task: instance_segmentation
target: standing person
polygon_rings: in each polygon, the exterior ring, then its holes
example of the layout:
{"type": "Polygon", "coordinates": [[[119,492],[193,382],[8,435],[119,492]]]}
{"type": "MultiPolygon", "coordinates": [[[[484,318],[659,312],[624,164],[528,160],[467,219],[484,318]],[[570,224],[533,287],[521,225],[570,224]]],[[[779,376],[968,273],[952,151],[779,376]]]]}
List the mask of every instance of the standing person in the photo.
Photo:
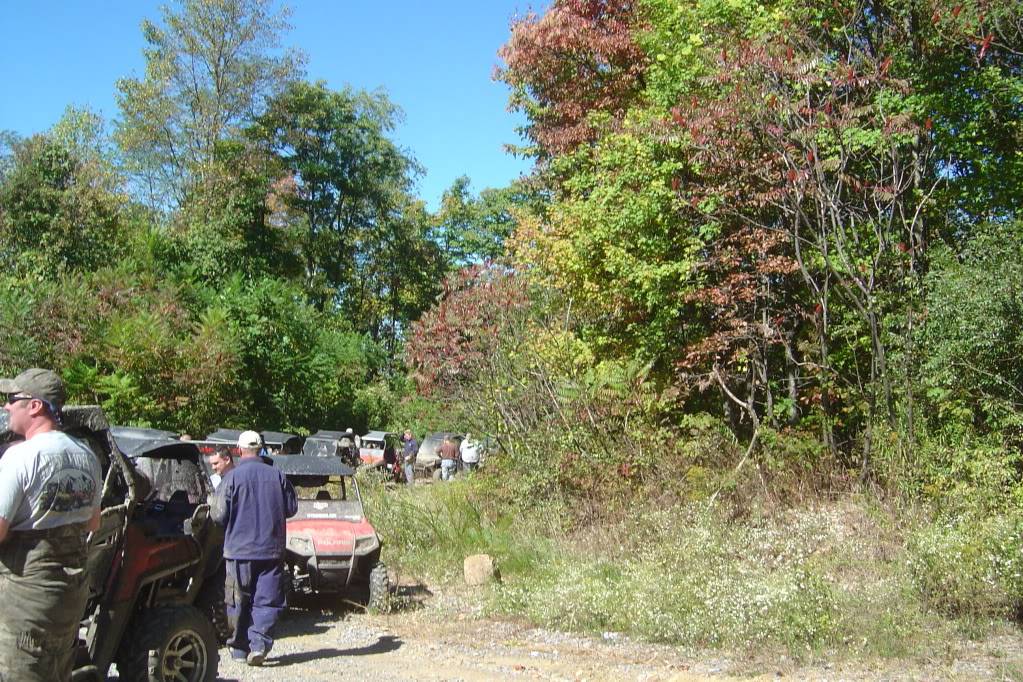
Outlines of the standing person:
{"type": "Polygon", "coordinates": [[[286,580],[290,579],[285,570],[284,557],[286,534],[286,519],[297,513],[297,499],[292,485],[280,471],[264,462],[260,456],[262,442],[259,433],[246,431],[239,436],[238,445],[240,457],[234,468],[226,474],[217,490],[212,507],[213,519],[225,526],[224,556],[226,561],[225,600],[232,633],[228,640],[231,656],[236,660],[246,660],[250,666],[261,666],[273,644],[272,631],[286,604],[286,580]]]}
{"type": "Polygon", "coordinates": [[[357,447],[357,438],[353,431],[349,426],[342,434],[338,442],[340,456],[353,467],[357,465],[359,457],[357,447]]]}
{"type": "Polygon", "coordinates": [[[88,595],[86,575],[87,533],[99,529],[102,476],[100,462],[88,447],[60,430],[61,411],[66,397],[61,377],[49,370],[35,368],[24,371],[14,379],[0,380],[11,431],[26,439],[6,449],[0,462],[0,679],[34,682],[68,681],[71,676],[74,648],[88,595]]]}
{"type": "Polygon", "coordinates": [[[449,481],[453,478],[456,466],[456,459],[458,456],[458,448],[450,437],[446,435],[440,448],[441,468],[441,478],[445,481],[449,481]]]}
{"type": "Polygon", "coordinates": [[[411,430],[406,429],[402,437],[403,445],[401,455],[401,463],[408,486],[414,486],[414,466],[417,453],[419,448],[419,444],[416,440],[411,430]]]}
{"type": "Polygon", "coordinates": [[[463,468],[470,472],[474,471],[478,466],[480,458],[479,449],[479,443],[471,439],[471,434],[467,433],[459,445],[459,451],[461,460],[463,464],[463,468]]]}
{"type": "Polygon", "coordinates": [[[225,449],[221,450],[216,450],[211,454],[207,456],[207,461],[214,472],[210,477],[214,489],[217,489],[228,472],[234,469],[234,464],[232,456],[228,450],[225,449]]]}

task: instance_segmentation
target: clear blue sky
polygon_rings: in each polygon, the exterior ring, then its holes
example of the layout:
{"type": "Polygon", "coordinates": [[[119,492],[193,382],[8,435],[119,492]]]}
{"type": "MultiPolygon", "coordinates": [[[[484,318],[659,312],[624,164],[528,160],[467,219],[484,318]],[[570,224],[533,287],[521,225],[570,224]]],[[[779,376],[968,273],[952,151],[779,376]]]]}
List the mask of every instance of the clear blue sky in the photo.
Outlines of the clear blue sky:
{"type": "MultiPolygon", "coordinates": [[[[491,78],[498,48],[508,39],[510,18],[547,5],[546,0],[442,0],[435,2],[404,0],[293,0],[292,31],[283,38],[286,45],[302,49],[308,56],[308,77],[338,88],[346,83],[369,90],[381,88],[405,111],[405,120],[395,133],[396,140],[427,168],[418,192],[434,210],[441,194],[458,175],[469,175],[474,191],[504,185],[530,168],[528,163],[503,152],[503,144],[520,142],[514,129],[523,122],[521,116],[506,111],[508,89],[491,78]]],[[[0,72],[5,75],[4,93],[0,100],[0,127],[25,136],[46,130],[58,120],[67,105],[88,106],[110,120],[117,116],[114,84],[119,77],[143,75],[141,20],[159,20],[161,2],[154,0],[4,0],[0,2],[0,72]]]]}

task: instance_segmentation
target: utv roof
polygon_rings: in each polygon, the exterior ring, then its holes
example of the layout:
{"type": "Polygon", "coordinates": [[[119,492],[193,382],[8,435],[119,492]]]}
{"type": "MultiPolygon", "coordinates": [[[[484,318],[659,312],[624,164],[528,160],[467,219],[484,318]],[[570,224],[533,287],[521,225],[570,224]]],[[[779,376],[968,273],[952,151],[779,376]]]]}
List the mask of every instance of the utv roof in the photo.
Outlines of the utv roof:
{"type": "MultiPolygon", "coordinates": [[[[95,431],[103,431],[110,428],[101,407],[92,405],[90,406],[65,406],[62,410],[62,424],[65,429],[85,429],[95,431]]],[[[0,435],[5,436],[11,435],[9,428],[8,413],[4,410],[0,410],[0,435]]]]}
{"type": "Polygon", "coordinates": [[[219,442],[230,443],[235,444],[242,432],[241,430],[225,429],[221,428],[207,435],[205,440],[219,442]]]}
{"type": "Polygon", "coordinates": [[[350,437],[357,434],[353,432],[345,431],[323,430],[319,430],[308,437],[307,440],[311,439],[320,440],[336,440],[346,436],[350,437]]]}
{"type": "Polygon", "coordinates": [[[281,443],[282,451],[286,453],[297,453],[301,452],[304,439],[299,435],[284,432],[262,431],[261,434],[265,442],[269,444],[281,443]]]}
{"type": "Polygon", "coordinates": [[[174,432],[155,429],[133,427],[113,426],[109,429],[119,449],[129,458],[148,457],[184,459],[194,459],[198,457],[198,448],[193,442],[180,440],[174,432]]]}
{"type": "Polygon", "coordinates": [[[355,471],[340,458],[334,457],[322,457],[302,455],[288,455],[274,458],[273,465],[279,470],[286,475],[354,476],[355,471]]]}
{"type": "MultiPolygon", "coordinates": [[[[289,452],[297,452],[301,450],[302,442],[302,438],[295,434],[281,432],[267,431],[262,431],[261,434],[266,445],[280,445],[282,450],[289,452]]],[[[242,432],[241,430],[221,428],[214,432],[207,435],[205,440],[209,441],[236,444],[238,439],[242,432]]]]}
{"type": "Polygon", "coordinates": [[[378,431],[370,431],[360,437],[360,438],[377,441],[381,441],[385,440],[389,436],[394,436],[398,435],[392,432],[378,431]]]}

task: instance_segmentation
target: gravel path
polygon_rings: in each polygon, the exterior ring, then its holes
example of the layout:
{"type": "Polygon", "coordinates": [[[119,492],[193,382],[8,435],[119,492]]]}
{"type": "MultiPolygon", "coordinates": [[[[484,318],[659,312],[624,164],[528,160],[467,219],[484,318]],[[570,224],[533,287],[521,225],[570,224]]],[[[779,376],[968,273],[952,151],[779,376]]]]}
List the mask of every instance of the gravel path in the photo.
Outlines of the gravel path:
{"type": "Polygon", "coordinates": [[[702,656],[667,646],[634,642],[614,632],[595,637],[567,634],[517,623],[484,619],[470,599],[430,593],[421,587],[412,607],[389,615],[366,614],[356,610],[320,604],[290,611],[279,626],[277,644],[263,668],[253,668],[231,660],[222,649],[220,680],[299,682],[307,680],[364,680],[371,682],[406,680],[582,680],[601,681],[622,680],[687,682],[699,680],[772,680],[784,678],[806,680],[965,680],[1020,679],[1023,668],[1023,639],[1017,629],[981,642],[962,643],[940,660],[895,660],[833,665],[825,661],[802,666],[784,657],[769,660],[753,655],[732,661],[714,652],[702,656]]]}

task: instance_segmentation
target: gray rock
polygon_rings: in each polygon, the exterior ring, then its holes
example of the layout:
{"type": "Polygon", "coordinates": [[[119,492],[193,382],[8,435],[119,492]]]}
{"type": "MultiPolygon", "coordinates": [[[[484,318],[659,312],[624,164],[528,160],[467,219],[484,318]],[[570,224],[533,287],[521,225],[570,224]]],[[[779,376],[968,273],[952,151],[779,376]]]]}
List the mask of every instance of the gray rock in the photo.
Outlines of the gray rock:
{"type": "Polygon", "coordinates": [[[467,585],[472,586],[481,586],[500,579],[499,573],[492,557],[486,554],[470,555],[464,559],[463,566],[464,579],[467,585]]]}

